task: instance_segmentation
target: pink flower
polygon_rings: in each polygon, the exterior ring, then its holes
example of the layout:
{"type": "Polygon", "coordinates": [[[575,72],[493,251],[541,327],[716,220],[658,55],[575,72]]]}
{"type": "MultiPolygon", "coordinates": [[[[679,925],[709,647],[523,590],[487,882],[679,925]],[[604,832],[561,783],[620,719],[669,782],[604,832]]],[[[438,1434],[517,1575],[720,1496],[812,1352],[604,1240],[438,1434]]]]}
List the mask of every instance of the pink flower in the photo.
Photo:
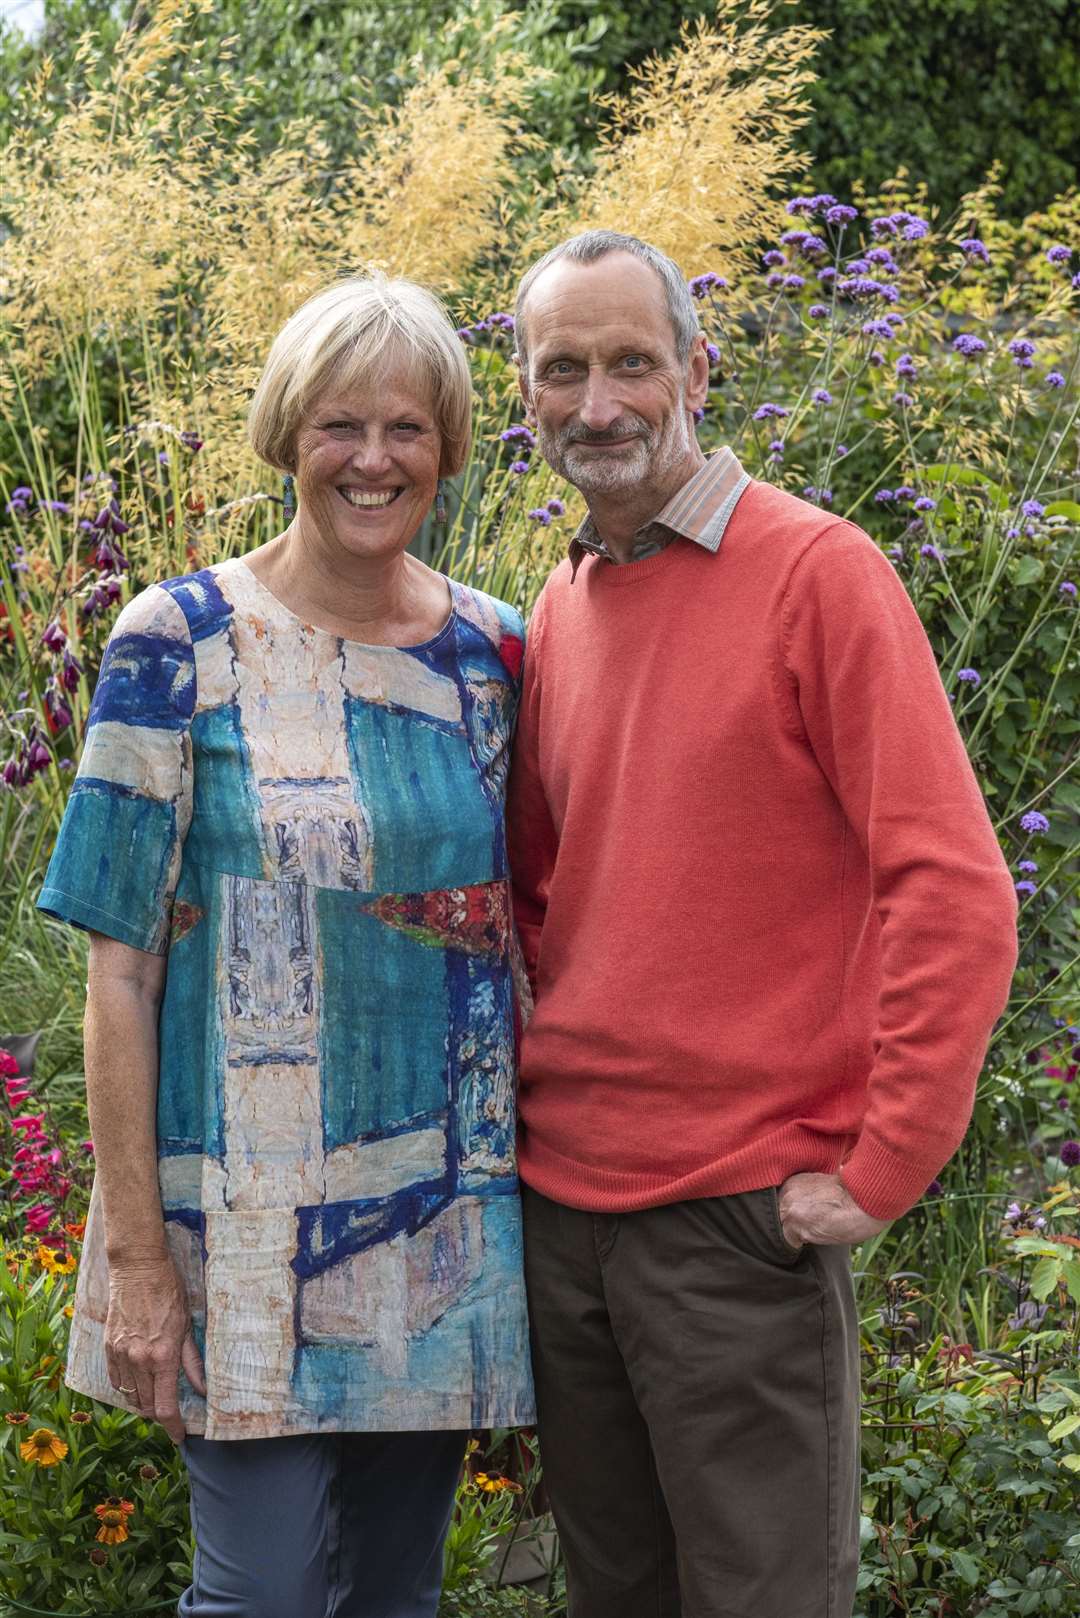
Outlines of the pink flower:
{"type": "Polygon", "coordinates": [[[38,1204],[27,1210],[25,1215],[26,1223],[29,1230],[35,1234],[41,1234],[52,1224],[54,1217],[54,1211],[44,1204],[38,1204]]]}
{"type": "Polygon", "coordinates": [[[5,1048],[0,1048],[0,1076],[13,1076],[18,1075],[20,1071],[18,1063],[14,1057],[5,1048]]]}
{"type": "Polygon", "coordinates": [[[27,1139],[44,1138],[44,1113],[35,1115],[21,1115],[12,1119],[11,1125],[13,1129],[21,1129],[26,1131],[27,1139]]]}
{"type": "Polygon", "coordinates": [[[31,1093],[29,1081],[23,1077],[5,1079],[5,1090],[8,1104],[12,1107],[21,1106],[31,1093]]]}

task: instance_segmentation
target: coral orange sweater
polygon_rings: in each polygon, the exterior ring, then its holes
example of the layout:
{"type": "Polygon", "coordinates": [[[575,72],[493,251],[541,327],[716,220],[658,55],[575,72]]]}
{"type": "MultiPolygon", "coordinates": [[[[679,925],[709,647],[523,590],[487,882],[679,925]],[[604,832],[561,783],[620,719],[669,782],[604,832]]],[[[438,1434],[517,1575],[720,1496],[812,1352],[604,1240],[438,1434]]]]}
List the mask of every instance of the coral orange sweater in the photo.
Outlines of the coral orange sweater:
{"type": "Polygon", "coordinates": [[[510,799],[510,830],[518,925],[537,1004],[522,1047],[520,1171],[525,1182],[557,1201],[593,1211],[620,1211],[777,1184],[795,1171],[837,1171],[867,1213],[892,1219],[915,1202],[962,1139],[992,1025],[1004,1006],[1015,961],[1015,894],[922,627],[894,568],[862,531],[761,482],[744,492],[716,555],[680,537],[659,555],[621,566],[590,556],[573,580],[568,560],[550,577],[532,617],[510,799]]]}

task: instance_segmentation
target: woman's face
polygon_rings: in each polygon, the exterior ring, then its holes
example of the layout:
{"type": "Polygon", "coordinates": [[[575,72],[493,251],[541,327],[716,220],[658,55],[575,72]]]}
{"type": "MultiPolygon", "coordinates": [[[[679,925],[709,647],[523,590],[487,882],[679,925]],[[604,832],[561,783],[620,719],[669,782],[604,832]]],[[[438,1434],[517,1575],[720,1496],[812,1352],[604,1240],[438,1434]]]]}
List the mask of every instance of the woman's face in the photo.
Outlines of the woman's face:
{"type": "Polygon", "coordinates": [[[298,518],[306,528],[310,523],[322,539],[334,542],[354,557],[380,557],[403,551],[418,530],[435,497],[441,454],[441,439],[430,400],[411,383],[392,379],[378,389],[328,392],[315,402],[296,438],[298,518]]]}

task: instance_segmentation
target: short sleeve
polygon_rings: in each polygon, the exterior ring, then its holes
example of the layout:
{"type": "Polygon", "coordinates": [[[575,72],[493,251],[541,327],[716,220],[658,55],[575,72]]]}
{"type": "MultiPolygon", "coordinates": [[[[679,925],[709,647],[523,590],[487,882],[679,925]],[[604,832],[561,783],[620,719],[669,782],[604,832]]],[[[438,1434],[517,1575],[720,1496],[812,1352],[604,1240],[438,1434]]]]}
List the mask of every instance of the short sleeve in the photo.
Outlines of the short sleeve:
{"type": "Polygon", "coordinates": [[[166,589],[156,585],[133,599],[119,615],[105,650],[87,722],[82,756],[38,903],[40,909],[57,918],[157,955],[167,952],[171,913],[192,806],[191,720],[195,699],[195,664],[190,630],[180,606],[166,589]]]}

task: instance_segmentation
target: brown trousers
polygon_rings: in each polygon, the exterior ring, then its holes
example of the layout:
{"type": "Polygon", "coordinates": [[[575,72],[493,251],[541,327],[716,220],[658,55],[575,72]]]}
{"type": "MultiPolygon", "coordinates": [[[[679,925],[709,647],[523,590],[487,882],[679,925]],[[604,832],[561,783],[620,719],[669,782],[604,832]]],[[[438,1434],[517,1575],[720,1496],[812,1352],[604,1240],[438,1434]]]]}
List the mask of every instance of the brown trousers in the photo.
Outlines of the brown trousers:
{"type": "Polygon", "coordinates": [[[859,1344],[848,1248],[790,1247],[782,1236],[775,1188],[683,1202],[626,1214],[598,1215],[567,1208],[524,1188],[525,1258],[542,1461],[567,1570],[568,1618],[850,1618],[858,1562],[859,1344]]]}

